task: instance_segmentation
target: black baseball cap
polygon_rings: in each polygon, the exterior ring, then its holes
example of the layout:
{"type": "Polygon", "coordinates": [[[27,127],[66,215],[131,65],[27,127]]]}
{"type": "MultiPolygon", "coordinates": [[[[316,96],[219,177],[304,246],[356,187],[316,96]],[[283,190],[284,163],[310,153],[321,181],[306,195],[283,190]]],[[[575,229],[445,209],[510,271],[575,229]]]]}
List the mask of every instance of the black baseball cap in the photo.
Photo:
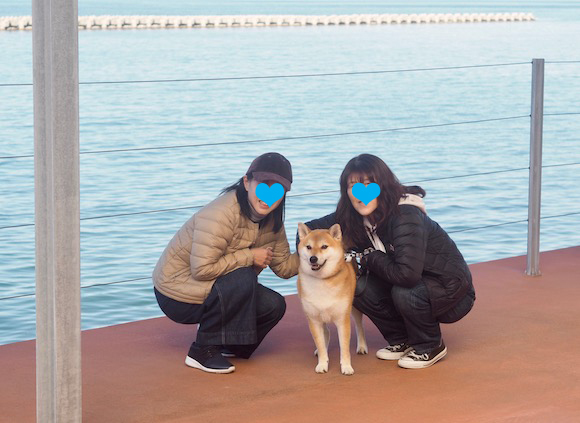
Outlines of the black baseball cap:
{"type": "Polygon", "coordinates": [[[286,192],[290,191],[292,180],[292,171],[290,162],[281,154],[274,152],[266,153],[254,159],[245,175],[250,175],[259,182],[274,181],[280,183],[284,188],[286,192]]]}

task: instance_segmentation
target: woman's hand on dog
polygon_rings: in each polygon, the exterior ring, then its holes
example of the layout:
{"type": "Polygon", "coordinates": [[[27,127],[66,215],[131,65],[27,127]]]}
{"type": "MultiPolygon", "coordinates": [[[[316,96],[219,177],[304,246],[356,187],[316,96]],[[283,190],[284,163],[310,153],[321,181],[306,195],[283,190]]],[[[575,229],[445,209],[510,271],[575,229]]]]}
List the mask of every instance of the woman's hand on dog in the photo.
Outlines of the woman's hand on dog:
{"type": "Polygon", "coordinates": [[[255,248],[251,249],[252,254],[253,252],[254,260],[253,265],[263,269],[269,266],[272,260],[273,254],[271,247],[266,248],[255,248]]]}
{"type": "Polygon", "coordinates": [[[373,252],[376,251],[374,248],[370,247],[363,251],[362,256],[360,259],[360,266],[357,273],[357,278],[361,276],[362,275],[367,273],[368,269],[367,265],[368,255],[373,252]]]}

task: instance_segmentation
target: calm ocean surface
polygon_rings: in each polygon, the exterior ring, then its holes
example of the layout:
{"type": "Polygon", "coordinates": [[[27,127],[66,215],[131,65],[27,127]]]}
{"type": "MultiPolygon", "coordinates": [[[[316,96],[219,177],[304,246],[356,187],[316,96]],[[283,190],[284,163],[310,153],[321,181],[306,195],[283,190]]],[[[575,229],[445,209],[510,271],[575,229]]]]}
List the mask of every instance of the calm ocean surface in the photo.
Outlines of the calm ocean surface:
{"type": "MultiPolygon", "coordinates": [[[[333,212],[338,193],[302,196],[308,193],[337,190],[339,173],[350,158],[365,151],[382,156],[404,183],[417,183],[426,188],[428,213],[449,232],[527,219],[528,170],[458,178],[454,176],[528,167],[531,58],[546,58],[545,114],[544,131],[544,165],[580,163],[580,115],[558,115],[580,112],[580,63],[552,63],[580,60],[580,3],[571,1],[501,2],[444,2],[434,6],[427,1],[395,2],[383,1],[347,2],[315,1],[249,2],[218,1],[200,6],[191,1],[80,1],[80,15],[185,15],[398,13],[533,12],[537,22],[503,23],[107,31],[79,32],[81,82],[207,78],[394,70],[512,63],[508,66],[413,72],[298,78],[161,83],[80,85],[81,151],[201,144],[378,130],[513,117],[507,120],[355,135],[240,144],[81,155],[81,218],[185,207],[192,209],[86,220],[81,222],[82,278],[83,286],[139,279],[131,282],[82,289],[83,329],[160,316],[148,277],[166,244],[193,212],[217,196],[220,189],[241,177],[254,157],[268,151],[279,151],[292,161],[295,181],[287,203],[286,226],[293,250],[296,224],[333,212]]],[[[0,297],[34,294],[34,226],[1,228],[34,223],[33,158],[0,159],[0,297]]],[[[0,87],[0,157],[33,153],[32,86],[0,87]]],[[[526,222],[451,234],[470,264],[526,253],[526,222]]],[[[547,167],[543,170],[542,215],[549,216],[580,212],[580,165],[547,167]]],[[[0,32],[0,85],[32,82],[31,32],[0,32]]],[[[0,344],[35,338],[35,297],[0,300],[0,344]]],[[[541,220],[541,250],[580,245],[580,214],[541,220]]],[[[29,1],[1,0],[0,16],[31,15],[29,1]]],[[[295,279],[280,280],[267,270],[259,281],[285,294],[295,293],[295,279]]]]}

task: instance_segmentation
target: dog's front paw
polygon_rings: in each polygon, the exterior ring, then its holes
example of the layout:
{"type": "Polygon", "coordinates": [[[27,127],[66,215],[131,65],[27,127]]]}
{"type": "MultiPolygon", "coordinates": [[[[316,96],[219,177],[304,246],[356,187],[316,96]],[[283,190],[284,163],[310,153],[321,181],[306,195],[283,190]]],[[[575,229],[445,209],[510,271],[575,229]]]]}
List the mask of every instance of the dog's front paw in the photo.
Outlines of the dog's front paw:
{"type": "Polygon", "coordinates": [[[316,367],[315,369],[316,373],[327,373],[328,371],[328,362],[324,363],[319,363],[316,367]]]}
{"type": "Polygon", "coordinates": [[[346,365],[341,364],[341,371],[343,375],[350,375],[354,374],[354,370],[352,366],[350,364],[346,365]]]}
{"type": "Polygon", "coordinates": [[[365,342],[365,344],[357,346],[357,354],[359,354],[363,355],[368,354],[368,348],[366,344],[365,342]]]}

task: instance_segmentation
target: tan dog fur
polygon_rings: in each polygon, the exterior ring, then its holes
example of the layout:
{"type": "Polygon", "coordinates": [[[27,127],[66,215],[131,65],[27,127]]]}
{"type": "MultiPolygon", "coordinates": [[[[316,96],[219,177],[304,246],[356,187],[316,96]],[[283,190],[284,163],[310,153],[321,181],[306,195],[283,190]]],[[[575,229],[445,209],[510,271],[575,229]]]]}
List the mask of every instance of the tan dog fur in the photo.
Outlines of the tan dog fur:
{"type": "Polygon", "coordinates": [[[351,312],[355,320],[357,335],[357,354],[367,354],[368,349],[362,324],[362,313],[352,306],[356,284],[355,263],[347,263],[345,259],[340,225],[336,224],[327,230],[310,230],[304,223],[298,223],[300,242],[298,249],[300,264],[297,286],[303,309],[308,320],[309,327],[317,349],[318,363],[315,369],[316,373],[326,373],[328,369],[328,355],[329,333],[327,324],[332,322],[336,325],[339,337],[341,372],[346,375],[352,375],[354,371],[351,364],[350,346],[351,328],[350,316],[351,312]],[[319,260],[314,264],[310,261],[313,256],[319,260]]]}

